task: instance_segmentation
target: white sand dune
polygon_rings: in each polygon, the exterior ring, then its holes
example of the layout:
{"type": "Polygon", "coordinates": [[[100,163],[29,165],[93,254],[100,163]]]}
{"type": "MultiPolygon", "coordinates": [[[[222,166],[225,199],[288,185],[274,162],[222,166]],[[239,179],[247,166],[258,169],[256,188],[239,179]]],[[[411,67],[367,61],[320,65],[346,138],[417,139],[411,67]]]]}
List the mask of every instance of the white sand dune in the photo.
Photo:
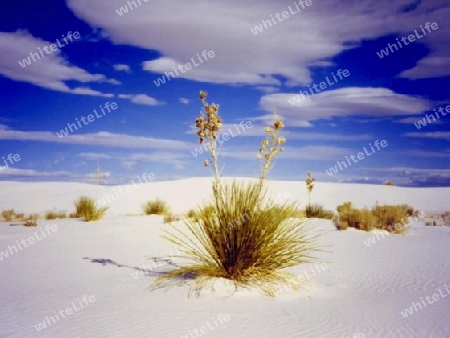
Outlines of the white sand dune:
{"type": "MultiPolygon", "coordinates": [[[[161,272],[171,268],[171,264],[154,264],[150,257],[166,257],[168,263],[177,263],[175,247],[160,237],[166,226],[160,217],[129,216],[141,212],[140,206],[147,200],[158,197],[167,201],[174,211],[182,212],[207,199],[210,193],[210,178],[165,182],[153,182],[139,187],[114,201],[105,218],[95,223],[85,223],[75,219],[48,221],[40,220],[38,228],[12,227],[0,222],[0,252],[9,252],[8,257],[2,256],[0,263],[2,286],[0,294],[0,337],[306,337],[450,337],[449,309],[450,305],[450,263],[449,258],[450,227],[425,227],[422,221],[414,222],[407,236],[384,236],[353,230],[337,232],[330,221],[313,220],[314,232],[324,233],[320,240],[329,252],[320,253],[319,257],[325,260],[326,268],[319,271],[315,265],[299,266],[291,271],[308,276],[304,290],[271,298],[241,289],[228,298],[212,290],[206,290],[200,298],[188,297],[189,285],[185,283],[154,289],[147,288],[161,272]],[[402,311],[440,292],[440,299],[404,317],[402,311]],[[36,234],[40,240],[11,254],[9,248],[36,234]],[[56,320],[59,311],[71,307],[75,309],[71,315],[56,320]],[[47,225],[57,225],[56,231],[41,237],[47,225]],[[34,326],[47,319],[51,325],[38,331],[34,326]],[[95,301],[87,304],[82,301],[83,295],[95,297],[95,301]],[[365,245],[370,237],[374,242],[369,246],[365,245]]],[[[360,207],[370,207],[376,202],[394,204],[407,203],[420,210],[450,210],[450,188],[431,189],[323,183],[318,182],[312,196],[312,202],[321,202],[328,210],[348,199],[360,207]]],[[[43,212],[54,209],[73,211],[73,201],[82,194],[99,199],[119,188],[70,183],[32,183],[0,182],[0,209],[13,208],[24,213],[43,212]]],[[[304,182],[273,182],[268,183],[273,194],[286,193],[303,206],[307,198],[304,182]]]]}

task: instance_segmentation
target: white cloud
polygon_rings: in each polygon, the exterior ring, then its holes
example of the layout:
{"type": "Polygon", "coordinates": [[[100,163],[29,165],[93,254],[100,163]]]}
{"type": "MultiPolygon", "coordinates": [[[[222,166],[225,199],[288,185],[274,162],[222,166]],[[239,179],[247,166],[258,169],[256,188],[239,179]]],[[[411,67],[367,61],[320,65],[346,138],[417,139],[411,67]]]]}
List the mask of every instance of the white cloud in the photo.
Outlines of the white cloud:
{"type": "Polygon", "coordinates": [[[87,160],[91,160],[93,161],[101,159],[106,160],[117,160],[121,161],[122,165],[128,168],[134,167],[137,163],[159,163],[168,164],[180,167],[186,164],[186,159],[191,158],[190,153],[168,152],[162,152],[146,153],[133,153],[124,155],[124,154],[113,153],[109,154],[101,153],[81,153],[77,155],[87,160]]]}
{"type": "Polygon", "coordinates": [[[179,99],[180,103],[187,105],[188,103],[189,105],[189,99],[185,98],[181,98],[179,99]]]}
{"type": "MultiPolygon", "coordinates": [[[[154,1],[151,6],[141,6],[139,10],[128,13],[126,18],[118,16],[113,9],[124,5],[123,0],[68,0],[67,4],[77,16],[85,20],[93,27],[102,27],[114,43],[129,45],[157,51],[162,55],[159,59],[151,61],[150,66],[155,72],[161,72],[178,63],[184,64],[204,50],[214,50],[216,57],[188,72],[183,76],[198,81],[276,85],[280,82],[271,75],[277,74],[286,79],[288,84],[309,84],[311,79],[310,69],[312,65],[329,66],[331,58],[348,49],[358,47],[361,41],[393,34],[409,34],[431,19],[439,23],[439,28],[420,41],[430,48],[432,62],[426,61],[417,65],[408,76],[415,78],[432,73],[434,77],[449,74],[449,64],[441,60],[447,53],[450,39],[448,19],[450,7],[446,0],[424,1],[409,11],[403,10],[410,4],[410,0],[380,0],[315,2],[300,13],[279,23],[257,35],[252,34],[251,29],[274,14],[279,13],[293,6],[293,0],[260,0],[216,2],[198,0],[193,7],[181,2],[168,5],[163,1],[154,1]]],[[[378,60],[374,49],[374,62],[381,63],[385,60],[378,60]]],[[[399,53],[408,51],[404,48],[399,53]]]]}
{"type": "Polygon", "coordinates": [[[0,170],[0,176],[9,177],[21,177],[44,178],[77,178],[81,176],[79,175],[65,171],[47,172],[42,172],[34,170],[28,169],[21,169],[13,168],[9,167],[2,170],[0,170]]]}
{"type": "Polygon", "coordinates": [[[156,99],[145,94],[139,94],[135,95],[127,94],[121,94],[117,97],[127,99],[136,104],[152,106],[156,106],[165,104],[165,102],[159,101],[156,99]]]}
{"type": "Polygon", "coordinates": [[[442,139],[446,140],[450,140],[450,131],[443,131],[441,132],[412,132],[403,134],[403,136],[421,138],[442,139]]]}
{"type": "Polygon", "coordinates": [[[31,64],[23,67],[18,62],[30,56],[30,52],[35,53],[39,52],[38,48],[42,48],[46,45],[48,46],[54,42],[45,41],[34,37],[26,31],[11,32],[13,33],[0,32],[0,53],[2,56],[0,59],[0,74],[15,81],[25,82],[33,84],[37,86],[52,90],[73,94],[106,97],[113,97],[113,94],[105,94],[95,90],[85,87],[70,88],[64,83],[67,81],[74,81],[83,83],[94,82],[102,82],[117,83],[117,81],[112,79],[107,79],[104,75],[98,74],[91,74],[82,69],[72,65],[61,56],[62,52],[58,49],[50,54],[44,53],[44,57],[34,62],[31,59],[31,64]]]}
{"type": "Polygon", "coordinates": [[[277,111],[283,116],[294,120],[299,119],[308,121],[341,116],[369,116],[378,117],[383,116],[408,115],[419,114],[431,108],[431,103],[424,99],[397,93],[385,88],[368,88],[351,87],[321,92],[303,100],[294,106],[288,101],[297,94],[272,94],[263,96],[260,101],[260,107],[267,111],[272,111],[274,107],[277,107],[277,111]]]}
{"type": "Polygon", "coordinates": [[[6,129],[7,130],[0,130],[0,140],[40,141],[45,142],[51,142],[63,144],[73,144],[94,145],[103,147],[120,148],[165,149],[182,149],[187,150],[194,149],[197,145],[192,143],[174,140],[161,139],[150,137],[136,136],[106,132],[89,133],[85,134],[70,135],[60,138],[54,132],[44,131],[22,131],[6,129]]]}
{"type": "Polygon", "coordinates": [[[123,71],[129,73],[131,72],[131,70],[130,66],[123,64],[116,64],[115,66],[114,64],[114,69],[118,71],[123,71]]]}

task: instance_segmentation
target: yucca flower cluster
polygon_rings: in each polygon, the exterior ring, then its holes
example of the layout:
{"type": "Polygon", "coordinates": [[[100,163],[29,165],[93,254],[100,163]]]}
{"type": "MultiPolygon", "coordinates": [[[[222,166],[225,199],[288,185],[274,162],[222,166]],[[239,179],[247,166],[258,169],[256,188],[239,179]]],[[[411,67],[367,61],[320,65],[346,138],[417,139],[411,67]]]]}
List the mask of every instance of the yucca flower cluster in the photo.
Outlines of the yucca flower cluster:
{"type": "Polygon", "coordinates": [[[261,162],[261,181],[263,181],[266,177],[271,168],[271,163],[277,153],[284,151],[281,145],[287,141],[284,137],[279,136],[279,132],[283,129],[283,123],[281,119],[277,118],[276,112],[274,112],[275,117],[275,121],[271,127],[266,127],[265,130],[266,135],[264,140],[262,141],[261,146],[257,155],[261,162]]]}
{"type": "Polygon", "coordinates": [[[311,172],[308,172],[306,181],[306,185],[308,192],[308,205],[310,205],[310,195],[314,187],[314,185],[315,179],[313,177],[311,172]]]}
{"type": "Polygon", "coordinates": [[[211,162],[213,169],[215,178],[218,180],[219,174],[217,163],[217,144],[216,142],[218,133],[220,132],[222,125],[222,119],[219,114],[219,105],[215,104],[208,104],[206,100],[207,92],[201,91],[199,96],[201,101],[203,105],[203,109],[200,113],[200,115],[195,121],[196,128],[198,128],[197,134],[199,137],[199,143],[202,144],[206,141],[210,149],[211,155],[211,159],[203,162],[204,166],[207,167],[211,162]]]}

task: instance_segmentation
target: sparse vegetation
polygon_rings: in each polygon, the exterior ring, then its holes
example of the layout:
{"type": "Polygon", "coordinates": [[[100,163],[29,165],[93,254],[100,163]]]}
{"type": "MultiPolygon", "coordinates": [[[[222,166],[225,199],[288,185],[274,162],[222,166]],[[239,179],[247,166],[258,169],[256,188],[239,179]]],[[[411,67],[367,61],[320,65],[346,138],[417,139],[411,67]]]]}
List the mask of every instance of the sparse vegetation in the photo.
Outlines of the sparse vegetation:
{"type": "Polygon", "coordinates": [[[16,214],[15,210],[13,209],[9,209],[7,210],[3,210],[1,214],[3,219],[7,222],[11,222],[14,218],[16,214]]]}
{"type": "Polygon", "coordinates": [[[34,220],[30,220],[26,221],[23,225],[26,227],[35,227],[37,226],[37,222],[34,220]]]}
{"type": "Polygon", "coordinates": [[[170,223],[175,222],[180,220],[180,218],[176,216],[176,215],[171,212],[170,212],[164,216],[163,222],[166,223],[170,223]]]}
{"type": "Polygon", "coordinates": [[[381,206],[376,205],[372,210],[366,209],[354,209],[351,202],[346,202],[343,204],[338,206],[337,209],[339,217],[334,219],[335,226],[340,230],[344,230],[348,227],[352,227],[360,230],[369,231],[376,229],[386,230],[386,231],[397,234],[404,234],[407,230],[406,218],[414,214],[413,208],[405,204],[404,205],[390,206],[387,205],[381,206]]]}
{"type": "Polygon", "coordinates": [[[64,211],[47,211],[45,214],[45,218],[46,220],[50,220],[57,219],[66,218],[66,212],[64,211]]]}
{"type": "Polygon", "coordinates": [[[203,104],[203,113],[197,118],[196,123],[200,143],[207,142],[209,159],[203,163],[206,167],[210,167],[213,174],[212,203],[189,213],[184,222],[189,231],[189,235],[173,227],[174,232],[166,231],[165,238],[179,246],[189,259],[194,262],[190,265],[180,267],[159,278],[156,285],[175,278],[190,276],[195,280],[194,289],[197,293],[214,277],[221,277],[230,280],[236,285],[254,286],[266,294],[271,295],[279,288],[277,282],[283,282],[295,288],[294,277],[282,270],[296,265],[314,261],[310,254],[317,249],[314,239],[307,236],[308,227],[292,216],[299,214],[295,203],[278,205],[268,196],[264,181],[270,169],[275,155],[283,150],[281,146],[286,140],[278,135],[283,127],[282,121],[275,116],[275,121],[272,126],[265,129],[266,136],[257,155],[261,162],[261,177],[257,182],[224,184],[220,179],[218,167],[216,141],[222,122],[218,112],[219,106],[215,104],[210,105],[205,101],[206,93],[201,91],[200,98],[203,104]]]}
{"type": "Polygon", "coordinates": [[[170,213],[170,210],[166,202],[158,199],[152,201],[148,201],[143,207],[144,214],[149,215],[165,215],[170,213]]]}
{"type": "Polygon", "coordinates": [[[95,201],[93,199],[83,196],[74,203],[76,208],[76,213],[77,217],[83,218],[86,222],[97,221],[101,219],[109,208],[110,207],[103,207],[99,208],[95,205],[95,201]]]}
{"type": "Polygon", "coordinates": [[[328,219],[332,219],[334,215],[331,211],[324,210],[322,205],[314,204],[316,205],[308,205],[305,210],[305,216],[308,218],[317,218],[328,219]]]}

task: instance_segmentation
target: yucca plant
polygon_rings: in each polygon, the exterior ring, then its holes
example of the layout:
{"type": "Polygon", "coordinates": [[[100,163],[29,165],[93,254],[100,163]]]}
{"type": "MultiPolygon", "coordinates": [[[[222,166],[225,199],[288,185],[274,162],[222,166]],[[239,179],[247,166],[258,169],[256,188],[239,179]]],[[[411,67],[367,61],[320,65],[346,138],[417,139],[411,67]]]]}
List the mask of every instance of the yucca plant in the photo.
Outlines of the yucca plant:
{"type": "Polygon", "coordinates": [[[76,209],[76,213],[77,217],[82,217],[86,222],[97,221],[101,219],[109,208],[110,207],[103,207],[99,208],[95,205],[95,201],[93,199],[83,196],[74,202],[76,209]]]}
{"type": "Polygon", "coordinates": [[[224,278],[233,282],[237,286],[254,287],[269,295],[274,295],[280,281],[286,283],[293,288],[297,287],[294,276],[287,273],[284,269],[300,264],[315,261],[311,254],[319,248],[315,244],[316,237],[307,236],[308,227],[303,223],[306,221],[293,218],[298,215],[297,203],[275,204],[268,194],[263,183],[271,167],[272,161],[277,153],[282,151],[281,145],[286,141],[277,135],[283,127],[282,121],[275,116],[275,121],[272,126],[265,129],[266,136],[257,155],[261,162],[261,176],[259,180],[249,183],[239,183],[235,181],[230,184],[224,184],[220,179],[217,162],[216,136],[221,126],[221,119],[218,113],[218,105],[210,105],[205,101],[206,93],[201,91],[200,98],[203,104],[204,112],[196,121],[200,143],[207,142],[210,150],[210,159],[204,162],[205,167],[211,165],[214,176],[212,194],[212,203],[207,204],[195,211],[195,217],[183,219],[188,232],[184,232],[173,225],[170,231],[165,231],[164,237],[179,247],[184,256],[180,257],[189,259],[190,263],[167,273],[155,281],[156,285],[176,278],[191,277],[196,281],[192,290],[199,294],[200,290],[215,277],[224,278]]]}

